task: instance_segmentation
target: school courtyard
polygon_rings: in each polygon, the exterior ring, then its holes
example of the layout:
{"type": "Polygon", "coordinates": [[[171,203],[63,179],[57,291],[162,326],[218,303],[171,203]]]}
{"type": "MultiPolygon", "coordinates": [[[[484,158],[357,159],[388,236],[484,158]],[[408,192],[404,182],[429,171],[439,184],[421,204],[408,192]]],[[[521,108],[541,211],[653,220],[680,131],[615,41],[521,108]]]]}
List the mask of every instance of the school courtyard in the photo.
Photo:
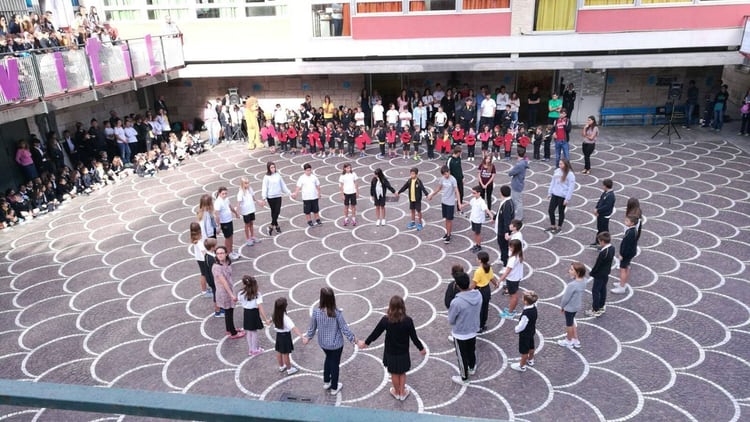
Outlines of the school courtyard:
{"type": "MultiPolygon", "coordinates": [[[[436,186],[442,161],[380,160],[371,145],[368,157],[352,159],[354,170],[361,179],[358,226],[344,226],[338,180],[345,158],[278,157],[266,149],[248,154],[244,144],[224,144],[152,179],[134,177],[66,204],[60,210],[0,235],[0,378],[245,398],[255,400],[301,402],[506,420],[605,420],[736,421],[750,418],[750,166],[748,142],[728,126],[722,135],[696,128],[667,143],[667,136],[650,137],[657,128],[602,128],[590,175],[583,175],[579,136],[572,136],[571,155],[578,187],[568,208],[562,234],[549,235],[546,198],[553,162],[531,162],[525,189],[526,276],[520,287],[535,290],[540,295],[536,366],[520,374],[509,367],[519,359],[514,322],[497,317],[508,297],[493,293],[488,331],[478,338],[478,368],[468,387],[453,383],[450,376],[458,374],[443,297],[453,263],[460,263],[473,272],[477,268],[468,218],[456,218],[452,243],[444,245],[439,196],[426,204],[424,230],[408,230],[408,198],[387,204],[387,226],[376,226],[368,185],[374,169],[380,167],[398,190],[415,164],[430,192],[436,186]],[[188,225],[194,220],[199,197],[226,185],[235,199],[240,177],[248,177],[257,197],[268,160],[274,160],[290,189],[309,161],[322,184],[322,226],[307,228],[299,199],[283,198],[281,233],[268,237],[269,210],[263,207],[257,214],[256,228],[261,244],[240,248],[241,258],[233,264],[236,285],[244,273],[257,276],[268,314],[276,297],[287,296],[290,316],[304,332],[321,286],[331,286],[353,332],[364,339],[382,316],[391,295],[402,295],[428,353],[424,358],[412,347],[412,369],[406,380],[413,394],[402,402],[389,395],[390,379],[381,362],[384,336],[362,352],[347,344],[341,364],[342,393],[334,397],[322,390],[323,355],[315,340],[305,347],[297,339],[291,361],[301,370],[293,376],[278,373],[271,328],[260,336],[264,354],[249,358],[245,339],[228,340],[222,319],[213,317],[211,300],[199,295],[198,268],[189,250],[188,225]],[[598,318],[578,317],[581,349],[568,350],[555,344],[564,334],[564,319],[558,307],[571,261],[593,265],[597,250],[588,248],[597,230],[592,212],[605,177],[614,179],[617,204],[610,228],[619,247],[627,197],[638,197],[646,219],[631,273],[632,289],[625,295],[609,294],[606,313],[598,318]]],[[[11,421],[131,421],[143,418],[0,406],[0,418],[11,421]]],[[[493,226],[487,223],[481,234],[493,262],[498,255],[493,226]]],[[[466,193],[476,184],[478,162],[463,162],[466,193]]],[[[495,194],[508,179],[509,162],[498,161],[495,194]]],[[[235,246],[245,243],[240,220],[235,219],[235,246]]]]}

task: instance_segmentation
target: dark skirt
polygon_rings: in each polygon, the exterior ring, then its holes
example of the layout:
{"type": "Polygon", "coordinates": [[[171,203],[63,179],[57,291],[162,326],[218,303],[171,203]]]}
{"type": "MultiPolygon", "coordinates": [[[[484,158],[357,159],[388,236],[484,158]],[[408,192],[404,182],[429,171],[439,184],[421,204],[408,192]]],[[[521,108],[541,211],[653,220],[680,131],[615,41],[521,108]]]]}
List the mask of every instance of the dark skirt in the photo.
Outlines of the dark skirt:
{"type": "Polygon", "coordinates": [[[277,332],[276,337],[275,347],[275,351],[282,354],[290,354],[294,349],[293,345],[291,332],[277,332]]]}
{"type": "Polygon", "coordinates": [[[404,374],[410,370],[411,366],[410,356],[407,352],[406,354],[395,355],[384,353],[383,358],[383,364],[387,369],[389,373],[394,374],[404,374]]]}
{"type": "Polygon", "coordinates": [[[244,315],[243,328],[246,330],[260,330],[264,328],[263,322],[260,317],[259,311],[256,307],[252,309],[244,309],[244,315]]]}

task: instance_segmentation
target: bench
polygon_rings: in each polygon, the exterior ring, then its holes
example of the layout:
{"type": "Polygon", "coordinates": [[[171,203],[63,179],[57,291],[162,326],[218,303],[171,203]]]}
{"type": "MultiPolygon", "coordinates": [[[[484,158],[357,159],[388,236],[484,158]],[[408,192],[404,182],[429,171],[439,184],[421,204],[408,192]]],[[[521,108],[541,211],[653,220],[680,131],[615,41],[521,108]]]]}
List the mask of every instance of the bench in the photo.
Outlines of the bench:
{"type": "Polygon", "coordinates": [[[639,124],[644,126],[650,123],[652,116],[656,115],[656,107],[608,107],[601,109],[602,126],[606,126],[614,124],[621,124],[625,125],[630,124],[639,124]]]}

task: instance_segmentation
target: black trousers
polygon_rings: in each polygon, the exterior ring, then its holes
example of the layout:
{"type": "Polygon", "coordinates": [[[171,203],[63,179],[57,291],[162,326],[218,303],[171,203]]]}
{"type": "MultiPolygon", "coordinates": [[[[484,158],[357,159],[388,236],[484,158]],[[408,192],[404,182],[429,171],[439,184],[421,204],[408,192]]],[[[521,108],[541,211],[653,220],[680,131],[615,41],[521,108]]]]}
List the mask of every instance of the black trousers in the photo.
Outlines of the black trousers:
{"type": "Polygon", "coordinates": [[[551,198],[548,211],[550,219],[551,225],[561,227],[564,222],[565,213],[564,198],[556,195],[551,195],[551,198]],[[557,210],[559,214],[559,220],[556,225],[555,211],[557,210]]]}
{"type": "Polygon", "coordinates": [[[232,335],[236,335],[237,331],[234,324],[233,314],[234,312],[234,308],[230,307],[231,308],[225,308],[227,309],[221,308],[224,310],[225,314],[225,325],[226,331],[230,333],[232,335]]]}
{"type": "Polygon", "coordinates": [[[595,149],[595,143],[583,143],[582,145],[582,149],[584,156],[584,169],[589,171],[591,167],[590,158],[595,149]]]}
{"type": "Polygon", "coordinates": [[[466,340],[462,340],[454,339],[456,353],[460,372],[463,380],[468,379],[469,373],[468,375],[469,368],[474,369],[476,365],[476,337],[466,340]]]}
{"type": "MultiPolygon", "coordinates": [[[[606,216],[598,215],[597,218],[597,235],[602,232],[609,231],[609,220],[611,219],[604,217],[606,216]]],[[[598,244],[598,239],[597,241],[596,237],[594,243],[598,244]]]]}
{"type": "Polygon", "coordinates": [[[607,283],[608,277],[602,278],[595,278],[593,283],[592,290],[592,307],[595,312],[604,308],[606,299],[607,291],[607,283]]]}
{"type": "Polygon", "coordinates": [[[324,383],[330,383],[332,389],[338,389],[338,383],[340,367],[339,367],[343,349],[343,348],[328,350],[330,349],[322,349],[325,355],[324,368],[324,383]]]}
{"type": "Polygon", "coordinates": [[[489,209],[492,209],[492,195],[494,187],[494,183],[489,183],[486,188],[481,191],[480,195],[485,201],[489,209]]]}
{"type": "Polygon", "coordinates": [[[281,205],[282,199],[280,196],[275,198],[267,198],[267,202],[271,211],[271,225],[278,228],[278,218],[280,214],[281,205]]]}
{"type": "Polygon", "coordinates": [[[498,247],[500,251],[501,260],[506,267],[508,260],[508,254],[509,242],[505,238],[505,233],[498,233],[497,238],[498,247]]]}
{"type": "Polygon", "coordinates": [[[489,284],[485,286],[478,289],[482,295],[482,302],[480,312],[480,328],[485,328],[488,317],[489,305],[491,297],[491,290],[489,284]]]}

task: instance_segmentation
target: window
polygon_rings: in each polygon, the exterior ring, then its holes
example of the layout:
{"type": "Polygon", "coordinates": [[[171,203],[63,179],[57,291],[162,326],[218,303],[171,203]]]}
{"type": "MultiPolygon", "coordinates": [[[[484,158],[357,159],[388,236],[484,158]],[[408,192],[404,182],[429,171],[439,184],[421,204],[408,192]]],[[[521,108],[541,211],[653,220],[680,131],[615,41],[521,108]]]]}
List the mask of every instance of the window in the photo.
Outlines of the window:
{"type": "Polygon", "coordinates": [[[144,19],[162,21],[167,14],[177,21],[188,21],[198,19],[230,19],[252,17],[279,16],[287,14],[287,1],[283,0],[104,0],[104,12],[107,20],[118,21],[136,21],[144,19]]]}
{"type": "Polygon", "coordinates": [[[630,5],[634,5],[634,0],[584,0],[584,6],[613,6],[630,5]]]}
{"type": "Polygon", "coordinates": [[[428,11],[456,11],[456,0],[410,0],[409,5],[409,12],[428,11]]]}
{"type": "Polygon", "coordinates": [[[357,10],[356,8],[358,14],[375,13],[398,13],[402,12],[403,1],[389,1],[383,2],[368,0],[358,0],[357,3],[357,10]]]}
{"type": "Polygon", "coordinates": [[[510,8],[510,0],[463,0],[463,9],[466,10],[493,9],[506,8],[510,8]]]}

